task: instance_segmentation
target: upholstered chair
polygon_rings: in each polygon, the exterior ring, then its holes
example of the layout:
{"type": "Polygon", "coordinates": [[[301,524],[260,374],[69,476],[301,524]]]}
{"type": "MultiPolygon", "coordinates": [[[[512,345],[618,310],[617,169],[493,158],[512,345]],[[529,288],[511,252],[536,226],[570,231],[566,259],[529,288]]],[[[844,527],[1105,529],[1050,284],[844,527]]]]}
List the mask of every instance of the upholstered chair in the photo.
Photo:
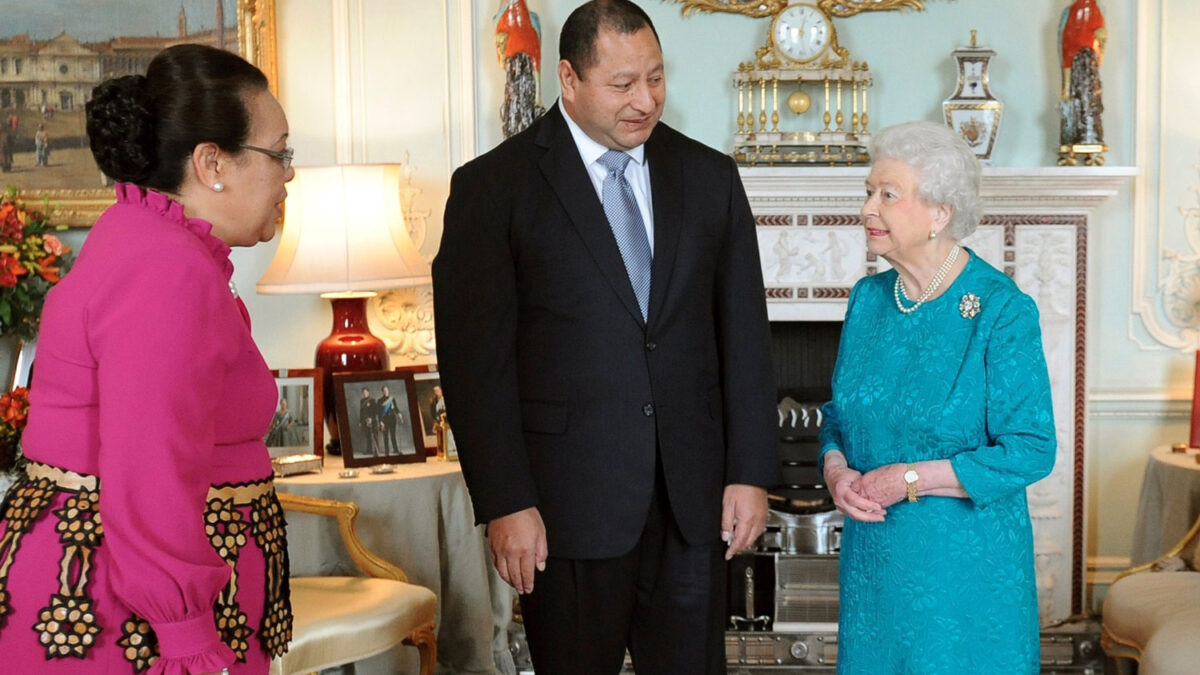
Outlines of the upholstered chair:
{"type": "Polygon", "coordinates": [[[295,577],[290,578],[291,600],[294,617],[293,637],[287,654],[272,662],[271,675],[297,675],[357,661],[382,653],[400,644],[415,646],[419,650],[421,675],[433,675],[436,664],[435,634],[437,599],[433,591],[409,583],[404,571],[367,550],[354,528],[359,509],[356,503],[279,493],[279,499],[289,520],[302,513],[336,518],[343,542],[351,558],[366,576],[346,577],[333,576],[295,577]]]}
{"type": "Polygon", "coordinates": [[[1137,675],[1195,675],[1200,672],[1200,517],[1180,542],[1156,561],[1132,568],[1119,575],[1107,592],[1102,608],[1102,644],[1108,656],[1117,659],[1130,659],[1138,662],[1137,675]]]}

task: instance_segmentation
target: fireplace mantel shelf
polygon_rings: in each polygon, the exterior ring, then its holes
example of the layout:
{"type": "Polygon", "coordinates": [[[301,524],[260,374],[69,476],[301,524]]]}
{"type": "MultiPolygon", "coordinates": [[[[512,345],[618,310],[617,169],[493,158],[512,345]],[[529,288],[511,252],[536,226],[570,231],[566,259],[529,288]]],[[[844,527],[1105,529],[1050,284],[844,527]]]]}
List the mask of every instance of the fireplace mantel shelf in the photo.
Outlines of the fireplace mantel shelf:
{"type": "MultiPolygon", "coordinates": [[[[986,209],[1049,211],[1060,213],[1067,211],[1086,211],[1094,208],[1132,182],[1138,171],[1137,167],[1114,166],[1110,167],[984,167],[982,193],[986,209]]],[[[863,196],[863,181],[870,169],[865,167],[742,167],[740,171],[749,199],[762,205],[779,202],[805,203],[818,208],[822,206],[842,211],[846,206],[860,202],[863,196]]]]}

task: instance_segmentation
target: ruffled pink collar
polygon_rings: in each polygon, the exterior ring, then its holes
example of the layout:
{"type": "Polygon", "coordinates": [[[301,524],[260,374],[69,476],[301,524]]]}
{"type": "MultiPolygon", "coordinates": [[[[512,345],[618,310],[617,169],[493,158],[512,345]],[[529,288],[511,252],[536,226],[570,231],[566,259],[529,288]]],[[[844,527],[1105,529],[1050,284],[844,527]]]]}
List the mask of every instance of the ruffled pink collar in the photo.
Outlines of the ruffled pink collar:
{"type": "Polygon", "coordinates": [[[232,277],[233,265],[230,260],[231,248],[221,240],[212,234],[213,225],[209,222],[201,219],[185,217],[183,205],[166,195],[156,191],[144,188],[135,184],[117,182],[115,186],[117,203],[145,208],[159,214],[172,222],[177,223],[189,231],[198,238],[211,254],[214,260],[223,271],[227,280],[232,277]]]}

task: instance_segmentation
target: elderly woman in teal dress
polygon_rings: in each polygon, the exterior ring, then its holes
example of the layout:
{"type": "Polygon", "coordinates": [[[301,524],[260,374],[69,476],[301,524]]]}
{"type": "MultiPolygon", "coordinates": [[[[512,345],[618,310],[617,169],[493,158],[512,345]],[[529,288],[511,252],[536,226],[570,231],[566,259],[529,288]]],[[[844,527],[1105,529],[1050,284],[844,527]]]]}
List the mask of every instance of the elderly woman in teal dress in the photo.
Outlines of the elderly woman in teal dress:
{"type": "Polygon", "coordinates": [[[875,136],[862,216],[869,252],[886,259],[894,269],[859,280],[851,293],[821,439],[822,471],[836,506],[848,516],[842,542],[838,673],[875,675],[1000,674],[1037,673],[1039,668],[1039,633],[1032,531],[1024,488],[1049,474],[1057,451],[1049,385],[1035,303],[1010,279],[958,243],[975,230],[980,218],[980,165],[966,143],[943,125],[918,121],[887,128],[875,136]]]}

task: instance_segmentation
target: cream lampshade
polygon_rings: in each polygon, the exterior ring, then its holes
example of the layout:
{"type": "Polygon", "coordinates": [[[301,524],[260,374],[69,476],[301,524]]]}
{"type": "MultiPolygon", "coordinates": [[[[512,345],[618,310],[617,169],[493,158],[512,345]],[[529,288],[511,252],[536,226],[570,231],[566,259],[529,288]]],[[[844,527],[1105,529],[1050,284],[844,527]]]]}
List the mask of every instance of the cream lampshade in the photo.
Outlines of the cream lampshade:
{"type": "Polygon", "coordinates": [[[257,287],[259,293],[318,293],[327,298],[333,294],[378,290],[431,283],[430,267],[417,250],[406,228],[400,196],[402,165],[375,164],[316,167],[297,167],[294,178],[289,184],[283,233],[276,254],[257,287]]]}
{"type": "Polygon", "coordinates": [[[337,428],[333,415],[332,372],[389,369],[387,346],[369,331],[364,302],[378,290],[431,283],[430,266],[419,253],[406,228],[401,201],[402,166],[379,164],[296,168],[294,179],[289,183],[283,232],[275,257],[256,286],[259,293],[316,293],[331,300],[333,307],[333,330],[317,347],[315,363],[326,371],[325,395],[332,450],[338,447],[337,428]]]}

